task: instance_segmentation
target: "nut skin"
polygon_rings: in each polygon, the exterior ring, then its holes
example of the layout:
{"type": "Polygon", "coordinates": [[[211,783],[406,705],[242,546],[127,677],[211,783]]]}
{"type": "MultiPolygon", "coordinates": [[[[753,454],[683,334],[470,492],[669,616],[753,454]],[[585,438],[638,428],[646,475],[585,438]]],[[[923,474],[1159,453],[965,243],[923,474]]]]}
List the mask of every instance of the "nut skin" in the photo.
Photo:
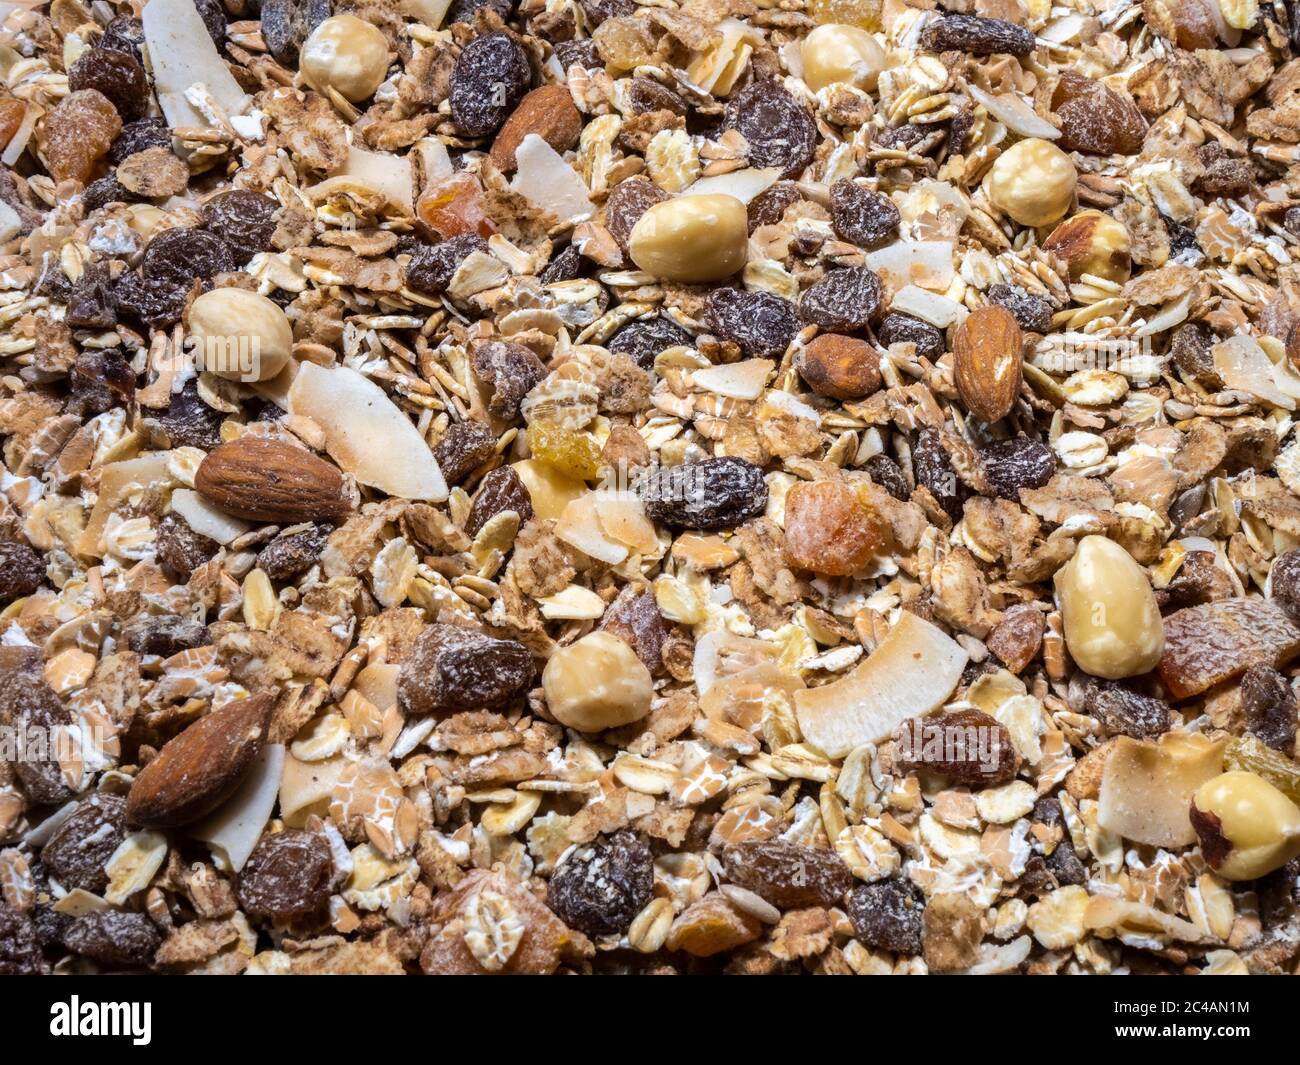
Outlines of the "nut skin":
{"type": "Polygon", "coordinates": [[[249,520],[277,522],[341,521],[355,506],[342,475],[336,467],[301,447],[275,439],[246,435],[219,445],[206,455],[195,476],[195,486],[200,495],[227,513],[249,520]]]}
{"type": "Polygon", "coordinates": [[[516,167],[516,150],[528,133],[536,133],[558,152],[562,153],[577,145],[582,129],[582,117],[574,104],[568,88],[563,85],[546,85],[531,91],[523,98],[499,131],[491,148],[490,156],[494,164],[505,173],[511,173],[516,167]]]}
{"type": "Polygon", "coordinates": [[[818,335],[795,355],[796,370],[817,394],[841,400],[857,400],[872,394],[880,388],[882,380],[878,355],[872,346],[865,341],[832,333],[818,335]]]}
{"type": "Polygon", "coordinates": [[[955,333],[953,342],[955,383],[963,401],[972,414],[989,424],[1001,420],[1011,411],[1019,394],[1023,371],[1021,358],[1023,343],[1023,334],[1013,314],[1002,306],[992,305],[978,309],[969,315],[955,333]]]}
{"type": "Polygon", "coordinates": [[[1120,679],[1150,672],[1159,661],[1164,649],[1163,625],[1157,602],[1145,572],[1124,548],[1102,535],[1089,535],[1080,540],[1073,558],[1056,573],[1054,580],[1068,650],[1079,667],[1091,675],[1111,679],[1120,679]]]}
{"type": "Polygon", "coordinates": [[[1087,210],[1076,214],[1056,227],[1042,245],[1045,250],[1054,252],[1067,262],[1071,280],[1078,281],[1085,274],[1091,274],[1115,282],[1127,281],[1131,272],[1130,238],[1127,228],[1119,221],[1101,211],[1087,210]]]}
{"type": "Polygon", "coordinates": [[[679,197],[653,205],[638,220],[628,239],[629,255],[637,266],[660,279],[692,284],[723,280],[739,271],[747,261],[748,219],[745,205],[734,197],[722,193],[679,197]]]}
{"type": "Polygon", "coordinates": [[[293,343],[292,328],[284,311],[267,297],[245,289],[235,288],[218,288],[202,294],[194,301],[189,310],[189,334],[203,346],[204,367],[218,376],[232,380],[266,381],[276,376],[289,364],[293,343]],[[246,348],[256,356],[251,363],[252,376],[246,374],[239,364],[245,359],[239,343],[245,338],[249,341],[246,348]]]}
{"type": "Polygon", "coordinates": [[[1037,138],[1029,138],[1019,142],[998,157],[991,169],[987,187],[989,196],[995,206],[1022,225],[1045,226],[1058,221],[1068,210],[1073,198],[1077,177],[1075,166],[1067,154],[1048,141],[1037,138]]]}
{"type": "Polygon", "coordinates": [[[885,53],[874,37],[865,30],[856,26],[840,24],[823,24],[811,31],[801,45],[804,80],[814,92],[834,83],[844,83],[866,91],[875,91],[880,73],[884,70],[886,63],[885,53]]]}
{"type": "Polygon", "coordinates": [[[553,653],[544,670],[542,680],[548,707],[553,717],[562,724],[582,732],[597,732],[635,722],[648,715],[652,696],[652,679],[649,671],[626,642],[611,632],[599,630],[553,653]]]}
{"type": "Polygon", "coordinates": [[[1300,854],[1300,810],[1283,792],[1254,773],[1235,769],[1208,780],[1193,794],[1189,818],[1200,839],[1203,855],[1218,875],[1232,881],[1253,880],[1272,872],[1300,854]]]}
{"type": "Polygon", "coordinates": [[[377,27],[355,16],[343,14],[325,19],[313,32],[303,46],[300,56],[300,68],[304,78],[311,87],[322,93],[331,87],[353,103],[361,102],[374,94],[388,73],[388,41],[377,27]]]}

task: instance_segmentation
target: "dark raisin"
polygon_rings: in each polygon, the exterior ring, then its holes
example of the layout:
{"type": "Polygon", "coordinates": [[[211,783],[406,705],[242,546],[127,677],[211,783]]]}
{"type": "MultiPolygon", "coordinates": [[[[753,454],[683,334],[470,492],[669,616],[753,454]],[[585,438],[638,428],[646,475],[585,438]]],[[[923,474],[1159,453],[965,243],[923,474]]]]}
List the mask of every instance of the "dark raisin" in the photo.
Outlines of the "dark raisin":
{"type": "Polygon", "coordinates": [[[179,615],[167,614],[163,615],[141,615],[126,626],[123,633],[126,644],[131,651],[143,655],[154,655],[165,658],[210,643],[209,629],[202,622],[179,615]]]}
{"type": "Polygon", "coordinates": [[[456,271],[468,256],[474,252],[487,250],[487,242],[477,233],[460,234],[434,245],[422,244],[412,255],[405,269],[405,283],[412,290],[423,295],[436,296],[445,292],[456,271]]]}
{"type": "Polygon", "coordinates": [[[1270,931],[1284,925],[1289,927],[1293,922],[1297,903],[1300,903],[1300,859],[1293,859],[1256,882],[1256,889],[1259,895],[1259,911],[1265,929],[1270,931]]]}
{"type": "Polygon", "coordinates": [[[1300,549],[1293,549],[1277,557],[1270,572],[1269,582],[1272,596],[1296,624],[1300,624],[1300,549]]]}
{"type": "Polygon", "coordinates": [[[1214,553],[1203,551],[1190,551],[1174,577],[1159,596],[1162,609],[1169,611],[1231,597],[1235,594],[1231,579],[1217,564],[1214,553]]]}
{"type": "Polygon", "coordinates": [[[1265,663],[1259,663],[1248,668],[1242,678],[1240,690],[1247,731],[1266,745],[1289,756],[1295,755],[1297,707],[1295,695],[1287,679],[1276,669],[1265,663]]]}
{"type": "Polygon", "coordinates": [[[1014,23],[999,19],[957,14],[949,14],[927,25],[921,37],[922,46],[935,52],[960,51],[975,55],[1009,54],[1019,57],[1028,56],[1035,46],[1035,39],[1032,32],[1014,23]]]}
{"type": "Polygon", "coordinates": [[[510,341],[487,341],[476,346],[471,360],[475,375],[492,387],[492,394],[488,403],[489,412],[498,417],[508,419],[518,417],[521,399],[547,376],[546,368],[530,348],[510,341]]]}
{"type": "Polygon", "coordinates": [[[292,69],[297,66],[301,47],[313,30],[331,14],[331,0],[261,0],[260,15],[262,36],[269,52],[277,62],[292,69]]]}
{"type": "Polygon", "coordinates": [[[894,239],[897,235],[901,222],[900,212],[889,197],[859,184],[848,178],[842,178],[833,183],[830,190],[832,222],[835,231],[841,240],[868,248],[872,248],[894,239]]]}
{"type": "Polygon", "coordinates": [[[189,382],[181,391],[173,394],[168,408],[153,419],[165,438],[165,446],[170,448],[189,447],[210,450],[221,443],[220,428],[225,415],[204,403],[197,393],[197,387],[189,382]]]}
{"type": "Polygon", "coordinates": [[[116,910],[105,910],[87,914],[72,921],[63,933],[62,942],[68,950],[105,965],[116,966],[143,966],[149,964],[163,940],[162,932],[146,914],[116,910]]]}
{"type": "Polygon", "coordinates": [[[942,508],[954,522],[960,519],[965,492],[964,487],[956,476],[937,430],[930,428],[920,430],[912,450],[913,470],[917,486],[927,488],[942,508]]]}
{"type": "MultiPolygon", "coordinates": [[[[34,287],[34,294],[65,303],[72,292],[72,283],[63,272],[57,255],[46,252],[43,265],[34,287]]],[[[0,168],[0,179],[8,175],[0,168]]]]}
{"type": "Polygon", "coordinates": [[[608,350],[614,354],[623,353],[629,355],[642,369],[651,370],[658,355],[668,348],[679,346],[690,346],[693,342],[690,334],[670,318],[661,314],[635,320],[620,328],[608,341],[608,350]]]}
{"type": "Polygon", "coordinates": [[[902,772],[921,771],[935,774],[952,783],[981,788],[1009,782],[1017,775],[1017,758],[1009,731],[996,719],[975,709],[968,709],[941,713],[905,721],[894,735],[897,745],[894,764],[902,772]]]}
{"type": "Polygon", "coordinates": [[[463,133],[470,137],[484,137],[496,133],[528,90],[531,80],[531,70],[526,52],[514,38],[503,32],[495,32],[474,38],[462,51],[456,62],[451,75],[449,100],[452,118],[463,133]]]}
{"type": "Polygon", "coordinates": [[[194,0],[195,7],[202,19],[209,35],[219,50],[225,42],[227,33],[225,11],[220,0],[194,0]]]}
{"type": "Polygon", "coordinates": [[[801,201],[802,197],[795,183],[782,181],[775,184],[753,198],[747,206],[748,231],[751,235],[759,226],[776,224],[781,221],[787,208],[796,203],[801,201]]]}
{"type": "Polygon", "coordinates": [[[581,276],[583,268],[583,260],[575,245],[569,244],[553,256],[551,260],[539,275],[539,279],[543,285],[557,283],[576,279],[581,276]]]}
{"type": "Polygon", "coordinates": [[[316,564],[325,547],[331,530],[330,526],[317,525],[305,530],[280,536],[268,543],[258,554],[257,563],[272,581],[283,582],[295,580],[316,564]]]}
{"type": "Polygon", "coordinates": [[[281,832],[265,835],[259,840],[238,877],[236,892],[241,908],[249,916],[286,925],[300,925],[318,922],[326,917],[334,874],[334,865],[330,847],[325,838],[317,833],[288,829],[281,832]]]}
{"type": "Polygon", "coordinates": [[[9,727],[16,750],[11,763],[24,792],[31,804],[50,805],[66,802],[74,794],[64,778],[55,743],[56,730],[71,723],[71,716],[45,678],[41,653],[37,647],[0,647],[0,724],[9,727]]]}
{"type": "Polygon", "coordinates": [[[496,450],[496,437],[489,429],[478,421],[464,420],[452,424],[434,449],[434,455],[448,484],[457,484],[473,471],[492,458],[496,450]]]}
{"type": "Polygon", "coordinates": [[[909,315],[898,313],[892,313],[884,317],[877,330],[877,336],[881,344],[887,347],[896,343],[914,343],[917,356],[935,361],[944,353],[944,334],[932,325],[909,315]]]}
{"type": "Polygon", "coordinates": [[[152,328],[163,329],[174,325],[183,316],[191,286],[173,284],[168,282],[146,281],[136,274],[128,271],[119,278],[113,289],[113,299],[118,314],[133,317],[152,328]]]}
{"type": "Polygon", "coordinates": [[[631,0],[579,0],[590,28],[595,28],[610,18],[625,17],[634,13],[637,5],[631,0]]]}
{"type": "Polygon", "coordinates": [[[627,250],[629,236],[636,223],[649,208],[667,199],[667,195],[654,183],[642,177],[632,177],[618,184],[607,197],[605,208],[605,226],[623,250],[627,250]]]}
{"type": "Polygon", "coordinates": [[[1070,842],[1062,840],[1046,858],[1046,867],[1059,885],[1064,886],[1085,884],[1088,879],[1087,871],[1070,842]]]}
{"type": "Polygon", "coordinates": [[[663,669],[663,649],[671,633],[670,627],[660,612],[653,592],[648,588],[637,589],[627,585],[604,613],[599,627],[612,632],[624,639],[653,674],[663,669]]]}
{"type": "Polygon", "coordinates": [[[41,975],[49,970],[43,955],[35,924],[30,917],[0,902],[0,976],[41,975]]]}
{"type": "Polygon", "coordinates": [[[907,501],[910,497],[910,490],[905,476],[898,463],[888,456],[881,454],[871,457],[865,464],[864,468],[874,483],[885,489],[891,496],[901,501],[907,501]]]}
{"type": "Polygon", "coordinates": [[[876,274],[867,267],[850,267],[831,271],[819,282],[803,292],[798,309],[800,320],[817,325],[826,330],[843,331],[864,328],[879,309],[882,296],[882,287],[876,274]]]}
{"type": "Polygon", "coordinates": [[[621,831],[610,837],[579,846],[555,870],[548,884],[547,905],[570,927],[589,936],[619,935],[626,932],[635,917],[651,900],[654,883],[653,857],[648,847],[631,831],[621,831]]]}
{"type": "Polygon", "coordinates": [[[1126,735],[1141,739],[1159,736],[1171,728],[1173,721],[1171,709],[1165,700],[1138,691],[1119,681],[1091,678],[1084,682],[1083,705],[1084,712],[1096,718],[1109,733],[1126,735]]]}
{"type": "Polygon", "coordinates": [[[1204,253],[1199,244],[1194,230],[1175,221],[1171,218],[1162,214],[1161,219],[1170,242],[1170,257],[1182,263],[1193,264],[1200,262],[1204,257],[1204,253]]]}
{"type": "Polygon", "coordinates": [[[779,167],[783,177],[795,177],[811,163],[817,140],[816,126],[811,115],[778,81],[767,79],[752,82],[729,100],[724,114],[723,128],[736,130],[744,137],[748,147],[748,160],[752,167],[779,167]]]}
{"type": "Polygon", "coordinates": [[[91,182],[85,189],[82,196],[83,204],[87,212],[95,211],[111,203],[136,203],[140,198],[131,193],[119,182],[114,174],[108,174],[91,182]]]}
{"type": "Polygon", "coordinates": [[[402,665],[398,681],[398,703],[405,715],[440,714],[501,706],[525,692],[532,684],[537,672],[532,654],[524,645],[513,640],[493,638],[474,629],[444,624],[432,624],[418,636],[402,665]]]}
{"type": "Polygon", "coordinates": [[[0,601],[6,602],[32,594],[44,583],[46,576],[45,562],[41,555],[26,543],[14,541],[0,541],[0,601]]]}
{"type": "Polygon", "coordinates": [[[187,582],[194,570],[205,564],[213,558],[221,547],[217,542],[198,533],[180,515],[168,514],[161,519],[156,530],[155,549],[157,559],[164,572],[169,578],[179,582],[187,582]]]}
{"type": "Polygon", "coordinates": [[[848,868],[834,852],[826,848],[810,847],[779,840],[746,841],[727,847],[722,854],[723,869],[728,880],[757,894],[772,905],[782,909],[838,905],[852,885],[853,877],[848,868]]]}
{"type": "Polygon", "coordinates": [[[604,65],[600,58],[594,41],[587,39],[558,42],[554,47],[555,55],[566,72],[572,65],[578,65],[586,69],[603,69],[604,65]]]}
{"type": "Polygon", "coordinates": [[[447,25],[458,23],[474,23],[476,11],[483,10],[495,12],[503,21],[509,18],[514,6],[512,0],[452,0],[443,23],[447,25]]]}
{"type": "Polygon", "coordinates": [[[762,513],[767,506],[768,490],[761,468],[741,458],[726,456],[678,466],[650,468],[638,477],[633,487],[642,500],[649,518],[669,525],[702,530],[717,529],[737,526],[762,513]]]}
{"type": "Polygon", "coordinates": [[[1001,306],[1010,311],[1022,329],[1031,332],[1046,334],[1051,330],[1052,308],[1048,302],[1019,288],[1003,284],[995,284],[989,288],[986,294],[991,303],[1001,306]]]}
{"type": "Polygon", "coordinates": [[[711,331],[721,339],[734,341],[750,356],[782,356],[800,329],[794,306],[788,301],[770,292],[752,292],[729,288],[719,288],[710,293],[707,301],[706,316],[711,331]]]}
{"type": "Polygon", "coordinates": [[[1031,821],[1051,827],[1064,824],[1062,811],[1059,800],[1055,795],[1045,795],[1037,799],[1031,814],[1031,821]]]}
{"type": "Polygon", "coordinates": [[[206,201],[203,207],[203,225],[212,233],[220,237],[229,245],[236,266],[245,266],[257,253],[272,250],[272,238],[277,226],[275,215],[279,208],[278,202],[267,196],[246,189],[237,189],[221,193],[206,201]]]}
{"type": "Polygon", "coordinates": [[[948,149],[949,155],[956,155],[964,152],[967,139],[974,125],[974,110],[969,106],[963,106],[958,111],[950,124],[948,149]]]}
{"type": "Polygon", "coordinates": [[[856,937],[864,946],[907,955],[919,955],[922,950],[922,936],[925,896],[919,887],[906,878],[891,878],[854,886],[845,899],[844,908],[853,925],[856,937]]]}
{"type": "Polygon", "coordinates": [[[110,101],[125,122],[140,118],[145,112],[149,98],[148,82],[142,64],[128,52],[102,47],[92,47],[85,50],[68,71],[69,88],[73,91],[96,89],[110,101]]]}
{"type": "Polygon", "coordinates": [[[117,323],[116,308],[106,264],[93,264],[85,269],[82,275],[75,284],[69,297],[66,322],[74,328],[83,328],[99,330],[112,328],[117,323]]]}
{"type": "Polygon", "coordinates": [[[172,228],[158,234],[152,238],[145,250],[142,262],[143,277],[148,281],[188,289],[195,279],[209,280],[217,274],[235,270],[235,262],[229,246],[222,237],[199,228],[172,228]]]}
{"type": "Polygon", "coordinates": [[[518,515],[521,526],[531,519],[534,513],[529,491],[515,470],[507,465],[491,471],[481,480],[466,521],[466,531],[472,536],[476,535],[487,522],[503,511],[515,511],[518,515]]]}
{"type": "Polygon", "coordinates": [[[119,16],[112,19],[107,25],[98,43],[99,47],[127,53],[134,57],[139,62],[143,62],[141,49],[145,42],[142,20],[129,16],[119,16]]]}
{"type": "Polygon", "coordinates": [[[1170,345],[1170,357],[1179,370],[1195,383],[1211,391],[1222,389],[1222,379],[1215,367],[1212,351],[1215,341],[1205,328],[1197,323],[1183,323],[1172,334],[1170,345]]]}
{"type": "Polygon", "coordinates": [[[1051,108],[1059,120],[1061,127],[1060,148],[1105,156],[1114,154],[1131,155],[1140,151],[1147,129],[1147,122],[1131,99],[1117,93],[1104,83],[1075,71],[1065,70],[1060,76],[1051,99],[1051,108]]]}
{"type": "Polygon", "coordinates": [[[1294,206],[1287,209],[1284,215],[1283,225],[1286,230],[1293,235],[1300,236],[1300,206],[1294,206]]]}
{"type": "Polygon", "coordinates": [[[80,803],[45,844],[41,852],[41,859],[49,874],[66,890],[78,888],[98,895],[108,886],[109,878],[103,867],[125,837],[125,799],[106,793],[98,793],[80,803]]]}
{"type": "Polygon", "coordinates": [[[929,131],[923,127],[910,123],[882,131],[876,141],[879,146],[891,150],[909,150],[917,145],[928,136],[929,131]]]}
{"type": "Polygon", "coordinates": [[[686,116],[688,109],[687,104],[678,93],[648,77],[634,77],[628,87],[628,99],[634,113],[646,113],[660,111],[668,111],[679,116],[686,116]]]}
{"type": "Polygon", "coordinates": [[[65,410],[84,419],[109,410],[118,405],[129,406],[134,397],[136,383],[135,374],[119,348],[103,350],[85,350],[77,359],[69,376],[70,394],[65,410]]]}
{"type": "Polygon", "coordinates": [[[994,490],[1000,497],[1019,503],[1021,489],[1041,488],[1050,481],[1056,467],[1054,454],[1046,443],[1021,435],[1011,439],[991,442],[980,451],[984,470],[994,490]]]}

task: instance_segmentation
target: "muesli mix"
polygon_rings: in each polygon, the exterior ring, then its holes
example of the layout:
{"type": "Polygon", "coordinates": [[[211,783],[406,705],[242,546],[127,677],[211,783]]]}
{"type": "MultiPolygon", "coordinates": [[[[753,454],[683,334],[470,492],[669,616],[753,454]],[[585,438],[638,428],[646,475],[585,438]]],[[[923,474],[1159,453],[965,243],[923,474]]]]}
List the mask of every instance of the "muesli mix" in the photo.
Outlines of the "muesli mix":
{"type": "Polygon", "coordinates": [[[1300,10],[1288,0],[29,0],[0,7],[0,974],[150,970],[168,973],[1292,973],[1300,963],[1300,776],[1292,663],[1300,654],[1300,435],[1300,10]]]}

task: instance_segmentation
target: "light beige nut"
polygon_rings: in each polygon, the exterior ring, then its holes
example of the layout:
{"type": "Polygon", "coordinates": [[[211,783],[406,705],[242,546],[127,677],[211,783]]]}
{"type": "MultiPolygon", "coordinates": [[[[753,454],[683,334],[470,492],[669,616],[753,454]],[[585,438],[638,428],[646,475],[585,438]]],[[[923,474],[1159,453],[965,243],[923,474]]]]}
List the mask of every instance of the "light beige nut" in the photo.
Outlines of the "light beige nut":
{"type": "Polygon", "coordinates": [[[1049,225],[1060,219],[1070,207],[1077,178],[1075,166],[1067,154],[1048,141],[1038,138],[1029,138],[1016,144],[999,157],[992,168],[988,180],[988,194],[995,206],[1022,225],[1037,226],[1049,225]]]}
{"type": "Polygon", "coordinates": [[[189,311],[189,332],[196,345],[195,358],[202,360],[203,368],[223,378],[247,381],[265,381],[277,376],[288,364],[293,344],[292,328],[284,311],[269,299],[255,292],[237,288],[218,288],[202,294],[192,304],[189,311]]]}
{"type": "Polygon", "coordinates": [[[689,283],[719,281],[739,271],[745,265],[748,236],[748,220],[745,205],[733,196],[721,193],[679,197],[656,204],[644,213],[633,228],[628,241],[629,254],[637,266],[661,279],[689,283]]]}
{"type": "Polygon", "coordinates": [[[1130,238],[1127,227],[1115,218],[1098,210],[1085,210],[1077,213],[1057,226],[1043,243],[1044,250],[1054,252],[1067,262],[1071,279],[1077,281],[1087,274],[1116,282],[1128,281],[1131,271],[1130,238]]]}
{"type": "Polygon", "coordinates": [[[308,38],[301,51],[300,68],[304,78],[311,87],[322,93],[332,88],[353,103],[362,101],[373,95],[385,78],[389,62],[388,41],[377,27],[355,16],[343,14],[331,17],[323,21],[308,38]]]}
{"type": "Polygon", "coordinates": [[[1148,672],[1158,663],[1164,648],[1163,625],[1156,599],[1146,574],[1123,547],[1103,536],[1093,534],[1080,540],[1074,557],[1056,573],[1054,581],[1064,625],[1066,645],[1079,667],[1093,675],[1115,680],[1148,672]]]}
{"type": "Polygon", "coordinates": [[[801,46],[804,81],[814,92],[834,83],[844,83],[871,92],[875,91],[878,79],[886,64],[886,56],[875,37],[860,27],[841,24],[827,24],[816,27],[804,40],[801,46]]]}
{"type": "Polygon", "coordinates": [[[652,693],[652,676],[625,640],[607,631],[596,631],[553,653],[543,672],[543,685],[551,714],[562,724],[584,732],[598,732],[640,720],[649,712],[652,693]]]}
{"type": "Polygon", "coordinates": [[[1300,810],[1283,792],[1254,773],[1234,769],[1205,782],[1194,794],[1191,803],[1190,820],[1200,840],[1202,855],[1219,876],[1235,881],[1256,879],[1273,871],[1300,854],[1300,810]]]}

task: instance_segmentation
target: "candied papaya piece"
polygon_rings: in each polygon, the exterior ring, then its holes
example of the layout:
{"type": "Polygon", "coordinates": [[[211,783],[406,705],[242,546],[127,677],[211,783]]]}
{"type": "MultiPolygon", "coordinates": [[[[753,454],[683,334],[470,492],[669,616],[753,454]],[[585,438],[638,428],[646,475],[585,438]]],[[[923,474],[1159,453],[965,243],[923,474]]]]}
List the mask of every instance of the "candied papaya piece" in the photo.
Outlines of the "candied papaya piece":
{"type": "Polygon", "coordinates": [[[1158,665],[1160,677],[1174,700],[1186,699],[1240,674],[1253,664],[1264,663],[1279,668],[1300,654],[1300,629],[1275,601],[1258,598],[1233,598],[1186,608],[1167,617],[1164,622],[1165,649],[1158,665]]]}
{"type": "Polygon", "coordinates": [[[792,566],[828,576],[845,576],[861,570],[886,543],[885,527],[851,486],[833,480],[795,484],[787,494],[785,514],[785,555],[792,566]]]}
{"type": "Polygon", "coordinates": [[[588,481],[598,476],[602,461],[601,447],[591,434],[567,429],[553,423],[538,423],[528,427],[528,441],[533,457],[574,478],[588,481]]]}
{"type": "Polygon", "coordinates": [[[482,189],[477,179],[469,174],[459,173],[433,183],[421,195],[417,204],[417,216],[444,239],[470,234],[475,234],[486,239],[498,229],[484,209],[482,189]]]}
{"type": "Polygon", "coordinates": [[[97,162],[104,157],[122,128],[122,121],[112,103],[99,90],[88,88],[69,93],[50,113],[45,122],[45,156],[51,176],[57,181],[74,179],[86,185],[92,179],[97,162]]]}

